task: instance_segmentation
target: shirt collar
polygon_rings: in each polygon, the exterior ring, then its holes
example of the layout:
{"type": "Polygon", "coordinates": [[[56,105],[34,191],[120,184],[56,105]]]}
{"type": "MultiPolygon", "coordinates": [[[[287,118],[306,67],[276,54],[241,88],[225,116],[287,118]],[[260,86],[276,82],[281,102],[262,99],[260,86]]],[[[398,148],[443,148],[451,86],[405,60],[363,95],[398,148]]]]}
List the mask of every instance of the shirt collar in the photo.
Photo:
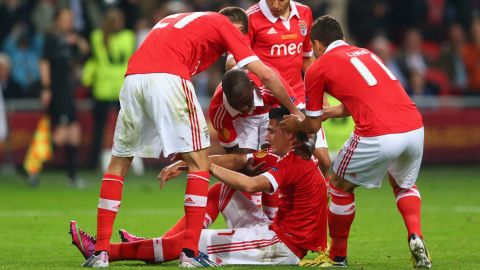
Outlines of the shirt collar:
{"type": "Polygon", "coordinates": [[[331,50],[332,50],[337,47],[341,46],[350,45],[343,40],[337,40],[333,42],[326,48],[325,54],[326,53],[331,50]]]}
{"type": "MultiPolygon", "coordinates": [[[[275,17],[271,12],[266,2],[266,0],[260,0],[259,3],[260,10],[261,10],[264,15],[271,23],[275,23],[280,17],[275,17]]],[[[290,14],[288,20],[289,20],[294,16],[298,16],[296,17],[300,18],[297,7],[296,6],[293,1],[290,1],[290,14]]]]}
{"type": "MultiPolygon", "coordinates": [[[[255,108],[258,107],[262,107],[264,106],[264,102],[262,97],[258,90],[256,88],[252,91],[254,91],[254,107],[250,113],[252,113],[255,108]]],[[[234,117],[242,113],[233,108],[228,102],[226,97],[224,93],[223,94],[223,102],[224,106],[228,112],[232,117],[234,117]]]]}

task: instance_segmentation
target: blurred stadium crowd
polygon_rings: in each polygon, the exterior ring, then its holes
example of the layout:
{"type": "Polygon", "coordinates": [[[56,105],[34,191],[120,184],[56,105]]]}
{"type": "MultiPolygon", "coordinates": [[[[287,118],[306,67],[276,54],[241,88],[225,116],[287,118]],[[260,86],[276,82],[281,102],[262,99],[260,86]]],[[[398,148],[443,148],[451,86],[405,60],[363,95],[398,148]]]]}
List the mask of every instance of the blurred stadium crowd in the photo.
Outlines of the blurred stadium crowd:
{"type": "MultiPolygon", "coordinates": [[[[226,6],[239,6],[247,10],[256,0],[37,0],[0,0],[0,91],[7,106],[0,106],[0,146],[7,136],[5,114],[5,109],[12,111],[12,107],[18,111],[19,106],[11,104],[28,104],[19,107],[39,112],[48,107],[44,93],[46,88],[54,88],[52,84],[57,84],[57,90],[52,89],[50,99],[53,103],[58,94],[57,106],[69,106],[68,99],[91,104],[82,108],[92,111],[93,122],[87,142],[92,148],[90,158],[85,158],[92,169],[97,166],[109,110],[118,109],[118,96],[129,57],[142,42],[152,26],[165,16],[174,13],[209,10],[217,11],[226,6]],[[50,61],[51,79],[45,80],[46,73],[42,68],[42,61],[50,61]],[[61,81],[50,81],[56,76],[61,81]],[[67,10],[67,14],[61,12],[67,10]]],[[[339,19],[346,31],[347,41],[353,44],[368,48],[379,55],[404,86],[407,92],[414,97],[449,96],[480,96],[480,0],[297,0],[312,7],[314,18],[324,14],[329,14],[339,19]]],[[[210,98],[224,71],[224,61],[220,60],[212,67],[194,78],[195,89],[203,107],[207,109],[210,98]]],[[[11,148],[25,148],[27,137],[18,139],[11,148]]],[[[77,148],[79,142],[70,142],[77,148]]],[[[78,131],[75,136],[83,137],[78,131]]]]}
{"type": "MultiPolygon", "coordinates": [[[[349,42],[369,48],[378,54],[401,81],[410,95],[467,95],[480,93],[480,21],[478,17],[480,9],[480,0],[339,0],[299,0],[312,7],[315,17],[327,13],[337,16],[342,21],[348,32],[349,42]]],[[[55,13],[59,8],[69,8],[73,14],[73,31],[92,45],[92,34],[95,29],[101,29],[107,36],[122,31],[133,31],[137,47],[141,43],[150,28],[159,20],[169,14],[182,12],[208,10],[218,10],[225,6],[236,5],[246,9],[256,1],[250,0],[178,0],[166,1],[144,0],[44,0],[39,1],[27,0],[1,0],[0,5],[0,83],[5,98],[37,98],[41,89],[40,79],[39,60],[42,56],[46,33],[53,30],[55,13]],[[113,9],[117,12],[107,12],[113,9]]],[[[222,63],[196,79],[197,88],[201,95],[209,96],[222,73],[222,63]]],[[[88,92],[79,91],[88,85],[81,81],[82,66],[91,54],[86,53],[77,59],[76,72],[77,96],[88,96],[88,92]]]]}

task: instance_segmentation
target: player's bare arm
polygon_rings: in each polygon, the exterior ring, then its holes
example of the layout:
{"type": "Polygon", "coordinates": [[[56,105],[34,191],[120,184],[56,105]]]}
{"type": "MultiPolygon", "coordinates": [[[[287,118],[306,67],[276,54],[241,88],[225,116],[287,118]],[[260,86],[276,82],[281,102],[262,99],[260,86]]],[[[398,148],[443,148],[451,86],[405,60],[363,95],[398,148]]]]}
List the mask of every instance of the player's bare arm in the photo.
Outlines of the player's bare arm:
{"type": "Polygon", "coordinates": [[[261,191],[270,192],[271,186],[269,181],[266,177],[261,175],[257,176],[251,177],[245,175],[222,167],[212,163],[210,170],[211,174],[218,178],[222,182],[231,187],[237,190],[248,192],[259,192],[261,191]]]}
{"type": "MultiPolygon", "coordinates": [[[[210,158],[211,162],[220,166],[233,170],[240,170],[246,167],[247,163],[247,155],[238,153],[238,154],[213,155],[210,158]]],[[[160,188],[163,188],[164,184],[168,181],[179,176],[183,171],[186,171],[187,166],[186,161],[180,160],[163,168],[157,177],[160,182],[160,188]]]]}
{"type": "Polygon", "coordinates": [[[293,103],[287,93],[280,80],[275,73],[275,72],[266,66],[260,61],[254,61],[246,65],[247,68],[257,76],[266,87],[270,90],[280,103],[284,106],[293,114],[298,116],[303,117],[303,115],[297,107],[293,103]]]}
{"type": "Polygon", "coordinates": [[[304,58],[303,59],[303,63],[302,68],[305,73],[306,71],[310,66],[316,59],[314,56],[310,56],[312,57],[304,58]]]}
{"type": "Polygon", "coordinates": [[[340,105],[332,106],[328,106],[323,108],[324,113],[323,114],[322,116],[324,120],[322,121],[324,121],[331,118],[341,118],[351,116],[351,114],[348,110],[343,104],[338,104],[340,105]]]}
{"type": "Polygon", "coordinates": [[[316,133],[322,127],[321,123],[325,120],[322,116],[316,117],[312,117],[306,116],[303,120],[295,115],[289,115],[284,117],[284,120],[279,123],[281,130],[294,133],[300,132],[304,132],[308,134],[316,133]]]}

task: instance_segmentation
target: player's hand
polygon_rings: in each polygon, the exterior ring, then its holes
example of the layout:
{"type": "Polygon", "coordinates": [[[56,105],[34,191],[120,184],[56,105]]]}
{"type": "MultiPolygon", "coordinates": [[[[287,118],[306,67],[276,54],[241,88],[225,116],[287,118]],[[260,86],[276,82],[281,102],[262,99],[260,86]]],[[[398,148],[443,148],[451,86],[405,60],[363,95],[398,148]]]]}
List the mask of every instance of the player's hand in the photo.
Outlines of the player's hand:
{"type": "Polygon", "coordinates": [[[283,122],[282,120],[279,124],[282,131],[291,132],[297,132],[299,131],[299,127],[301,120],[299,116],[297,115],[288,115],[283,117],[283,122]]]}
{"type": "Polygon", "coordinates": [[[157,178],[160,182],[160,189],[162,189],[166,181],[167,181],[180,175],[182,171],[186,171],[187,167],[183,161],[176,161],[178,162],[172,164],[168,166],[163,169],[162,170],[157,177],[157,178]]]}
{"type": "Polygon", "coordinates": [[[266,164],[265,160],[256,165],[253,164],[253,159],[248,159],[244,169],[243,169],[245,174],[249,176],[256,176],[266,171],[266,170],[262,168],[264,164],[266,164]]]}

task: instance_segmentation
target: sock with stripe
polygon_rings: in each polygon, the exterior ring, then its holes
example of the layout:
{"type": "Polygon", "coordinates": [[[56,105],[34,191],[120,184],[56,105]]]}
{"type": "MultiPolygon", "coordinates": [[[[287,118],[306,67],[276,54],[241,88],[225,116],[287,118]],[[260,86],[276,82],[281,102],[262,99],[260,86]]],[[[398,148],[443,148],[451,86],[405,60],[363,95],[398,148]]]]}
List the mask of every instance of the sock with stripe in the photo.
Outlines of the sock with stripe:
{"type": "Polygon", "coordinates": [[[415,185],[410,188],[406,189],[399,187],[394,183],[392,183],[393,190],[396,200],[397,207],[402,216],[408,232],[408,240],[412,234],[416,234],[423,238],[421,227],[421,197],[416,185],[415,185]]]}
{"type": "Polygon", "coordinates": [[[354,193],[345,192],[345,191],[330,184],[330,192],[331,200],[328,212],[328,224],[331,241],[330,252],[330,258],[333,259],[338,256],[343,257],[347,257],[347,245],[350,228],[355,216],[355,210],[354,193]]]}
{"type": "MultiPolygon", "coordinates": [[[[204,229],[208,228],[216,219],[219,213],[219,199],[220,195],[221,183],[216,183],[209,188],[208,192],[208,196],[205,216],[203,224],[204,229]]],[[[175,235],[185,230],[185,216],[183,216],[170,230],[165,233],[162,237],[170,237],[175,235]]]]}
{"type": "Polygon", "coordinates": [[[181,245],[184,235],[183,232],[174,236],[149,239],[138,241],[125,243],[113,244],[110,245],[109,261],[111,262],[125,260],[139,260],[151,263],[157,263],[175,260],[179,258],[180,253],[182,249],[181,245]]]}
{"type": "Polygon", "coordinates": [[[208,186],[209,182],[210,174],[208,171],[199,171],[195,172],[189,172],[187,176],[187,183],[184,202],[185,218],[185,225],[183,245],[184,252],[188,256],[198,256],[198,243],[203,226],[205,217],[205,210],[207,203],[208,186]]]}
{"type": "Polygon", "coordinates": [[[123,183],[124,179],[123,177],[111,174],[104,174],[101,185],[97,216],[97,232],[95,250],[96,252],[104,250],[109,252],[109,246],[114,222],[121,203],[123,183]]]}

